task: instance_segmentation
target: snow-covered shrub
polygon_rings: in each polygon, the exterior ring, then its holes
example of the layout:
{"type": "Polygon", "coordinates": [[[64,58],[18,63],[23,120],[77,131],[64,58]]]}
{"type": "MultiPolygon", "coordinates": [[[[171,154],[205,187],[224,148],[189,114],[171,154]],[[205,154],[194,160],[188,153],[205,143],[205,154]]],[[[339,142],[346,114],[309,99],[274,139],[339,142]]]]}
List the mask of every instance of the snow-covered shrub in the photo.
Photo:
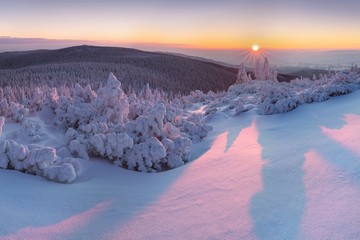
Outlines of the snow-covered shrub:
{"type": "Polygon", "coordinates": [[[161,137],[162,135],[163,130],[164,126],[164,119],[166,112],[166,110],[164,104],[160,103],[161,104],[156,105],[156,107],[152,110],[147,113],[147,123],[150,135],[161,137]]]}
{"type": "Polygon", "coordinates": [[[44,99],[44,105],[48,106],[52,109],[54,110],[58,107],[58,103],[59,99],[58,89],[54,87],[53,86],[50,90],[49,88],[47,92],[46,90],[46,95],[44,99]]]}
{"type": "MultiPolygon", "coordinates": [[[[134,170],[147,172],[160,171],[182,165],[188,160],[188,150],[192,142],[199,142],[212,128],[204,124],[202,117],[182,109],[184,103],[176,99],[172,102],[164,99],[160,92],[153,91],[148,87],[138,95],[134,93],[128,98],[121,88],[121,83],[110,73],[107,83],[95,93],[90,86],[83,88],[76,83],[73,97],[65,96],[59,96],[55,111],[57,124],[67,130],[65,136],[68,146],[69,152],[74,156],[87,159],[91,156],[95,156],[112,160],[118,165],[134,170]],[[180,146],[181,151],[170,148],[165,148],[161,142],[166,139],[180,146]]],[[[204,94],[200,91],[192,92],[192,99],[205,100],[215,98],[214,93],[204,94]]]]}
{"type": "Polygon", "coordinates": [[[133,122],[127,123],[126,128],[129,134],[134,140],[134,146],[125,156],[125,160],[123,160],[121,164],[131,169],[135,169],[141,171],[152,171],[156,170],[159,171],[165,168],[172,168],[176,166],[180,166],[179,164],[175,164],[168,162],[174,159],[175,154],[179,160],[180,159],[183,165],[185,161],[188,161],[187,157],[187,153],[174,152],[172,148],[166,148],[163,144],[164,140],[166,143],[178,141],[181,139],[187,139],[186,143],[188,148],[192,142],[186,137],[181,137],[183,131],[186,136],[185,129],[179,127],[191,123],[183,118],[179,121],[172,113],[176,112],[172,107],[168,116],[164,104],[160,103],[155,106],[153,110],[149,111],[146,116],[139,117],[133,122]],[[148,152],[152,154],[148,158],[143,155],[148,152]],[[166,114],[167,115],[167,119],[171,121],[165,121],[166,114]],[[155,149],[160,152],[155,154],[155,149]],[[142,156],[143,160],[140,159],[142,156]]]}
{"type": "Polygon", "coordinates": [[[129,110],[128,119],[130,120],[134,120],[139,117],[139,116],[144,115],[153,108],[154,103],[148,100],[139,98],[135,95],[137,94],[133,94],[128,98],[129,104],[129,110]]]}
{"type": "Polygon", "coordinates": [[[2,116],[0,116],[0,135],[1,135],[3,130],[3,126],[5,122],[5,118],[2,116]]]}
{"type": "Polygon", "coordinates": [[[290,111],[298,106],[297,100],[293,98],[292,94],[293,94],[291,89],[286,87],[283,85],[277,83],[273,84],[273,83],[270,84],[266,82],[262,82],[258,94],[258,113],[264,115],[272,114],[277,113],[282,113],[290,111]]]}
{"type": "Polygon", "coordinates": [[[9,142],[7,141],[0,141],[0,168],[4,169],[8,168],[9,162],[10,161],[8,155],[6,154],[9,144],[9,142]]]}
{"type": "Polygon", "coordinates": [[[235,109],[235,116],[237,116],[241,114],[241,113],[246,111],[246,110],[243,104],[241,102],[239,103],[238,104],[235,109]]]}
{"type": "Polygon", "coordinates": [[[29,150],[28,146],[23,145],[11,140],[2,140],[0,143],[0,168],[7,169],[13,169],[31,174],[42,176],[47,179],[60,182],[69,183],[73,182],[76,178],[76,169],[80,168],[79,162],[75,159],[66,158],[63,162],[56,154],[56,149],[49,147],[33,147],[29,150]]]}
{"type": "Polygon", "coordinates": [[[41,106],[44,100],[44,95],[42,91],[39,87],[35,87],[34,92],[32,97],[29,101],[29,110],[33,112],[38,111],[41,109],[41,106]]]}
{"type": "Polygon", "coordinates": [[[166,122],[163,128],[164,133],[169,139],[173,140],[179,137],[180,137],[180,131],[177,127],[173,126],[170,122],[166,122]]]}
{"type": "Polygon", "coordinates": [[[166,149],[157,138],[151,137],[144,142],[138,143],[140,144],[135,144],[127,154],[125,158],[126,160],[121,162],[122,166],[126,166],[129,169],[135,170],[143,172],[149,172],[157,170],[161,170],[160,162],[162,158],[166,157],[166,149]]]}
{"type": "MultiPolygon", "coordinates": [[[[292,110],[301,104],[315,102],[319,102],[327,100],[331,97],[350,93],[360,88],[360,74],[353,71],[348,74],[344,73],[333,73],[321,76],[319,80],[312,80],[308,78],[294,79],[290,83],[273,81],[251,81],[247,83],[235,84],[229,87],[225,95],[219,97],[208,104],[204,109],[208,119],[210,119],[219,112],[225,113],[230,112],[232,116],[238,115],[245,111],[255,108],[258,114],[272,114],[288,112],[292,110]]],[[[266,68],[261,68],[259,64],[258,72],[259,77],[264,76],[264,72],[266,68]]]]}
{"type": "Polygon", "coordinates": [[[125,133],[110,133],[108,134],[96,134],[90,138],[91,151],[94,155],[98,155],[102,157],[106,157],[112,160],[116,160],[122,158],[126,152],[128,150],[132,148],[134,144],[133,143],[133,139],[132,139],[125,133]]]}
{"type": "Polygon", "coordinates": [[[16,122],[20,122],[23,121],[26,116],[28,116],[29,112],[29,109],[26,108],[22,105],[18,103],[12,102],[11,102],[9,106],[9,108],[6,116],[10,118],[14,121],[16,122]]]}
{"type": "Polygon", "coordinates": [[[47,179],[53,181],[65,183],[69,183],[73,182],[76,178],[76,172],[73,165],[69,163],[63,163],[61,164],[56,164],[50,165],[44,168],[42,172],[42,176],[47,179]]]}
{"type": "Polygon", "coordinates": [[[24,161],[26,158],[29,152],[29,150],[27,146],[20,144],[12,140],[8,140],[10,141],[6,144],[7,146],[6,153],[7,151],[7,157],[9,158],[11,166],[16,170],[21,171],[25,170],[24,165],[24,161]]]}
{"type": "Polygon", "coordinates": [[[173,140],[175,141],[166,138],[162,140],[162,143],[166,150],[167,154],[162,160],[163,163],[166,163],[169,168],[175,168],[183,165],[189,160],[188,156],[190,152],[189,145],[190,147],[190,138],[179,137],[175,139],[173,140]]]}
{"type": "Polygon", "coordinates": [[[108,132],[109,130],[109,128],[107,124],[103,122],[91,122],[91,123],[84,125],[80,125],[79,128],[82,132],[89,133],[100,133],[104,134],[108,132]]]}
{"type": "Polygon", "coordinates": [[[275,105],[275,112],[280,113],[284,112],[288,112],[294,109],[299,105],[297,100],[291,97],[287,97],[289,98],[283,98],[278,100],[275,105]]]}
{"type": "Polygon", "coordinates": [[[187,107],[191,105],[192,104],[200,102],[209,103],[215,100],[219,97],[224,95],[226,93],[222,92],[215,93],[211,91],[210,91],[207,93],[206,94],[199,90],[194,90],[196,91],[191,91],[189,95],[183,96],[181,96],[181,104],[187,107]]]}
{"type": "Polygon", "coordinates": [[[27,169],[28,172],[33,172],[34,174],[38,173],[39,174],[41,169],[42,170],[44,169],[48,166],[52,164],[56,161],[56,151],[54,148],[48,147],[43,147],[45,148],[34,149],[30,151],[29,152],[25,162],[24,160],[23,168],[27,169]]]}
{"type": "MultiPolygon", "coordinates": [[[[211,126],[204,123],[203,122],[202,118],[200,123],[195,121],[185,121],[180,129],[185,133],[182,135],[192,140],[193,144],[194,143],[200,142],[203,138],[207,136],[208,132],[212,130],[212,128],[211,126]]],[[[199,117],[197,115],[193,115],[193,118],[199,117]]]]}
{"type": "Polygon", "coordinates": [[[76,84],[74,94],[75,94],[74,98],[70,98],[61,96],[58,103],[59,107],[55,110],[57,123],[67,128],[69,127],[76,128],[80,126],[89,124],[91,122],[96,122],[116,124],[123,124],[127,119],[129,103],[128,102],[127,97],[121,89],[121,84],[112,73],[109,76],[107,83],[103,88],[99,89],[97,94],[94,92],[89,85],[84,89],[80,85],[76,84]]]}
{"type": "Polygon", "coordinates": [[[75,171],[76,175],[80,172],[81,166],[79,162],[76,158],[68,157],[66,157],[60,160],[57,160],[55,163],[59,165],[61,165],[63,163],[67,163],[72,165],[75,171]]]}
{"type": "Polygon", "coordinates": [[[71,141],[76,139],[78,135],[77,131],[75,129],[71,128],[70,128],[66,131],[65,136],[65,138],[68,143],[72,142],[71,141]]]}
{"type": "Polygon", "coordinates": [[[21,123],[24,129],[30,137],[31,136],[39,136],[40,137],[43,132],[42,131],[41,124],[37,122],[28,119],[24,119],[21,123]]]}
{"type": "Polygon", "coordinates": [[[80,137],[73,140],[71,140],[68,147],[71,154],[72,154],[75,156],[85,159],[89,159],[87,141],[80,137]]]}

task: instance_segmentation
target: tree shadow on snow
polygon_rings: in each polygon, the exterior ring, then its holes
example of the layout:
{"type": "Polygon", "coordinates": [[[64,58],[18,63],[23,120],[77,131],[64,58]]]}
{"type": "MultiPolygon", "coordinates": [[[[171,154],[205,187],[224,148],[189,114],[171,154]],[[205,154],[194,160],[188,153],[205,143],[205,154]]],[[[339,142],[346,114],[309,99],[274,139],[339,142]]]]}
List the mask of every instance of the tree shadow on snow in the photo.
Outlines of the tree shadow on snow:
{"type": "Polygon", "coordinates": [[[360,108],[353,104],[345,101],[348,96],[343,97],[330,100],[321,104],[321,109],[319,104],[313,104],[306,106],[302,106],[288,113],[269,116],[258,116],[256,120],[256,124],[259,134],[258,142],[262,147],[262,158],[265,163],[262,169],[263,189],[252,197],[250,209],[254,226],[254,232],[257,238],[265,240],[274,239],[286,239],[288,240],[297,239],[302,218],[304,213],[306,200],[306,193],[303,180],[305,172],[303,167],[306,153],[314,149],[325,157],[329,162],[345,171],[353,171],[354,167],[360,170],[360,161],[352,156],[352,154],[345,149],[338,142],[334,141],[324,134],[321,128],[324,127],[331,129],[340,129],[347,123],[343,120],[346,114],[353,114],[360,115],[360,108]],[[336,150],[344,155],[340,158],[332,154],[336,150]],[[337,107],[334,111],[331,104],[340,104],[341,108],[337,107]],[[341,109],[340,113],[337,109],[341,109]]]}
{"type": "MultiPolygon", "coordinates": [[[[15,210],[23,212],[20,220],[16,220],[9,224],[5,216],[0,217],[0,226],[8,226],[0,230],[0,240],[32,238],[41,239],[100,239],[107,238],[108,234],[122,229],[138,217],[151,206],[156,203],[183,174],[192,163],[163,173],[142,173],[121,169],[103,160],[91,160],[83,173],[73,184],[61,184],[47,181],[39,177],[26,175],[25,179],[17,178],[18,184],[25,184],[21,181],[28,182],[29,186],[24,192],[20,192],[15,189],[11,193],[0,190],[0,194],[14,194],[14,199],[21,199],[21,205],[15,210]],[[113,176],[115,171],[116,177],[107,177],[107,175],[113,176]],[[38,178],[33,181],[26,178],[38,178]]],[[[228,125],[225,119],[231,120],[230,118],[220,119],[222,123],[219,127],[210,132],[207,138],[193,148],[194,152],[191,157],[191,161],[205,154],[211,147],[217,136],[227,132],[227,142],[225,151],[231,147],[241,130],[250,126],[252,119],[251,115],[244,114],[238,117],[239,121],[237,125],[228,125]],[[200,147],[200,151],[195,150],[200,147]]],[[[9,205],[8,200],[4,200],[3,205],[9,205]]]]}
{"type": "Polygon", "coordinates": [[[228,126],[227,143],[224,152],[225,153],[231,148],[242,130],[247,128],[251,125],[253,118],[252,114],[244,113],[242,115],[235,117],[238,121],[237,125],[232,127],[228,126]]]}

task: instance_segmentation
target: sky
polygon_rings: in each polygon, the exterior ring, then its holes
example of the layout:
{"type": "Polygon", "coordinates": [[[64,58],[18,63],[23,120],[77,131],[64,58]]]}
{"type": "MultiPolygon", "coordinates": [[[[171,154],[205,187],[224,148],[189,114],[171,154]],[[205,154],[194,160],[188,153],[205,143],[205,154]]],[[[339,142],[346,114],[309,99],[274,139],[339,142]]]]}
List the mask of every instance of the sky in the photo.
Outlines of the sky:
{"type": "Polygon", "coordinates": [[[217,50],[242,49],[250,48],[254,44],[258,44],[261,48],[272,49],[304,49],[308,50],[321,49],[360,49],[360,0],[301,0],[297,1],[287,0],[197,0],[184,0],[180,1],[162,0],[64,0],[60,1],[42,0],[0,0],[0,52],[5,51],[46,48],[53,48],[71,45],[88,44],[122,46],[134,47],[149,50],[173,51],[177,49],[217,50]]]}

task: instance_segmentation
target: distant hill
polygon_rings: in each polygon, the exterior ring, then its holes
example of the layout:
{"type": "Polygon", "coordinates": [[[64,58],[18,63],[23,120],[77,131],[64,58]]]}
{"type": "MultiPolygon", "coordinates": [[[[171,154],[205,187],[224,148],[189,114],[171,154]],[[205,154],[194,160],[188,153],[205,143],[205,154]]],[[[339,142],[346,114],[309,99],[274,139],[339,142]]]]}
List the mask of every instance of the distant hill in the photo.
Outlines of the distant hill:
{"type": "Polygon", "coordinates": [[[148,82],[151,87],[174,93],[188,93],[192,90],[199,89],[206,92],[210,90],[215,91],[225,90],[236,81],[237,69],[210,62],[162,53],[147,52],[134,49],[113,47],[102,47],[88,46],[84,45],[55,50],[42,50],[18,52],[12,52],[0,53],[0,82],[1,86],[11,85],[15,86],[19,84],[41,84],[45,82],[51,85],[70,85],[76,82],[83,84],[90,83],[96,86],[102,83],[106,79],[109,72],[113,72],[123,83],[124,89],[129,89],[130,86],[136,89],[142,89],[148,82]]]}
{"type": "Polygon", "coordinates": [[[304,67],[281,67],[278,69],[280,74],[297,76],[299,77],[308,78],[312,78],[314,74],[318,78],[320,74],[327,74],[328,72],[328,70],[321,69],[317,69],[304,67]]]}

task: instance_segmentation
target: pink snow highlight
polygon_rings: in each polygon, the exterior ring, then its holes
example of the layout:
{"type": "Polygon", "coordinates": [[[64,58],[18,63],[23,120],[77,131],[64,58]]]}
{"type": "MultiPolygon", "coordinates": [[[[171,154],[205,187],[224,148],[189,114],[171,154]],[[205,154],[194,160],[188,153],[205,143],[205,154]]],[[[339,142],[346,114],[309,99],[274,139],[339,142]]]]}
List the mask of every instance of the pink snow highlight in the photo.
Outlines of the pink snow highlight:
{"type": "Polygon", "coordinates": [[[357,155],[360,156],[360,142],[358,138],[358,135],[353,133],[359,133],[360,131],[360,117],[359,115],[351,114],[346,114],[344,120],[348,123],[340,129],[330,129],[322,126],[321,129],[325,135],[341,144],[341,145],[350,150],[357,155]]]}
{"type": "Polygon", "coordinates": [[[250,127],[242,130],[230,148],[225,152],[228,132],[223,133],[216,138],[209,151],[185,167],[185,170],[179,179],[153,204],[107,235],[107,239],[143,239],[146,232],[147,239],[173,239],[180,235],[182,239],[256,239],[252,231],[253,227],[250,211],[250,202],[254,194],[262,190],[261,170],[262,166],[261,152],[262,148],[257,142],[259,134],[254,121],[250,127]]]}
{"type": "Polygon", "coordinates": [[[0,240],[24,240],[29,239],[46,240],[50,240],[60,238],[64,238],[84,225],[93,219],[98,215],[107,209],[112,205],[112,200],[102,202],[87,210],[86,211],[73,216],[58,223],[51,225],[43,227],[33,227],[29,226],[21,229],[15,233],[4,237],[0,237],[0,240]]]}
{"type": "Polygon", "coordinates": [[[358,186],[358,182],[354,181],[353,176],[349,173],[343,171],[328,163],[327,159],[322,156],[314,150],[310,150],[305,156],[305,160],[304,169],[306,173],[304,177],[304,184],[306,191],[306,200],[305,209],[302,222],[300,228],[300,234],[298,239],[330,239],[334,240],[351,239],[358,239],[359,235],[360,217],[360,207],[359,203],[360,195],[360,190],[358,186]]]}

